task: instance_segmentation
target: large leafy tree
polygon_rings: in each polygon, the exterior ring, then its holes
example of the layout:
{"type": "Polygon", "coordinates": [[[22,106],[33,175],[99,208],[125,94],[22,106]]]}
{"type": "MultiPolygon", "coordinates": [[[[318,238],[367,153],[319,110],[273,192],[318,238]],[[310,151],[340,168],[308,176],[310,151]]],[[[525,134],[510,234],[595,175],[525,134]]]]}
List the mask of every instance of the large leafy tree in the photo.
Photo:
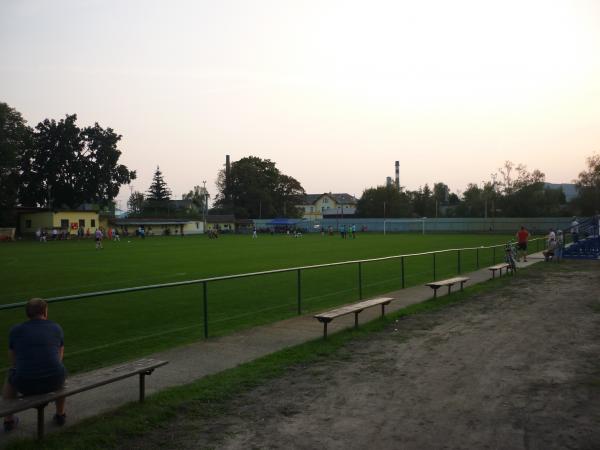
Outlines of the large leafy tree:
{"type": "Polygon", "coordinates": [[[27,126],[25,121],[20,113],[5,103],[0,103],[0,226],[10,224],[9,212],[16,204],[18,199],[19,179],[19,168],[22,154],[32,145],[32,132],[31,128],[27,126]]]}
{"type": "Polygon", "coordinates": [[[127,203],[128,209],[130,215],[140,215],[144,209],[145,199],[144,194],[138,191],[133,191],[130,195],[127,203]]]}
{"type": "Polygon", "coordinates": [[[580,208],[581,214],[586,215],[598,214],[600,210],[600,154],[595,154],[587,158],[587,169],[581,172],[580,173],[576,184],[578,192],[578,196],[575,200],[576,205],[580,208]]]}
{"type": "Polygon", "coordinates": [[[302,213],[295,205],[301,204],[305,192],[300,183],[292,177],[281,173],[273,162],[268,159],[249,156],[232,163],[228,180],[224,169],[219,172],[217,182],[218,192],[215,203],[215,210],[222,212],[231,212],[240,218],[270,218],[279,216],[294,217],[299,217],[302,213]]]}
{"type": "Polygon", "coordinates": [[[357,203],[357,216],[367,218],[377,218],[384,217],[391,218],[410,217],[412,210],[408,195],[404,192],[399,190],[394,186],[377,186],[379,187],[365,189],[357,203]]]}
{"type": "Polygon", "coordinates": [[[192,204],[192,208],[195,212],[200,213],[204,211],[205,200],[208,198],[208,194],[207,190],[203,187],[196,185],[193,189],[186,193],[182,195],[182,200],[191,200],[192,204]]]}
{"type": "Polygon", "coordinates": [[[96,123],[93,127],[79,128],[76,123],[77,115],[68,115],[63,119],[57,121],[47,119],[37,125],[33,134],[33,145],[25,149],[21,158],[20,171],[21,169],[19,200],[21,204],[33,206],[64,207],[76,207],[85,202],[93,203],[105,206],[112,204],[122,184],[127,184],[136,177],[135,171],[130,171],[125,166],[117,163],[122,152],[116,147],[121,137],[110,128],[104,129],[96,123]]]}

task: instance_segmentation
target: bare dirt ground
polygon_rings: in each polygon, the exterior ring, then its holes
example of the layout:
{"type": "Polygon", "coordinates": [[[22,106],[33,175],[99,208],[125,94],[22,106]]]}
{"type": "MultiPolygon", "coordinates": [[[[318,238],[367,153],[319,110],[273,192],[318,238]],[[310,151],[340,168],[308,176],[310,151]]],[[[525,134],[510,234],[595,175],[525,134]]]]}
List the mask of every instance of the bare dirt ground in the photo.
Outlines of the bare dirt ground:
{"type": "Polygon", "coordinates": [[[226,406],[227,413],[210,419],[183,418],[168,429],[146,435],[141,441],[126,444],[128,448],[168,448],[191,449],[203,448],[248,449],[252,448],[339,449],[600,449],[600,262],[569,262],[522,272],[509,284],[492,292],[477,294],[465,302],[435,312],[416,315],[396,322],[384,331],[351,343],[329,360],[293,369],[285,376],[253,390],[226,406]]]}

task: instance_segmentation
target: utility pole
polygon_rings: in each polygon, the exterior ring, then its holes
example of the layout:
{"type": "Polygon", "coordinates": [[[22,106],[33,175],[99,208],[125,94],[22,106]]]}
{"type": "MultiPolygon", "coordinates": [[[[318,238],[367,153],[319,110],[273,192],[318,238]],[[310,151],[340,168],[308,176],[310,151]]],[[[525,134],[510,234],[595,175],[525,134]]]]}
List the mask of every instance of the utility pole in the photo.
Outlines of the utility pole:
{"type": "Polygon", "coordinates": [[[205,186],[206,186],[206,180],[202,180],[203,186],[203,194],[204,198],[203,207],[203,224],[204,222],[203,228],[203,232],[206,233],[207,221],[207,211],[208,193],[205,186]]]}

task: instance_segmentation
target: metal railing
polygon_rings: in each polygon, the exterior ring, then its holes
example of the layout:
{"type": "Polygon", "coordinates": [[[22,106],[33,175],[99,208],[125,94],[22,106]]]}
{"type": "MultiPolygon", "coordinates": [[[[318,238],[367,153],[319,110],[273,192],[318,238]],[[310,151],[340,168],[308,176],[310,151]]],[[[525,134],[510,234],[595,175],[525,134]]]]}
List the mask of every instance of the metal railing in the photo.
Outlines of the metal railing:
{"type": "MultiPolygon", "coordinates": [[[[357,265],[358,287],[358,299],[363,300],[363,264],[381,261],[400,260],[400,289],[406,288],[405,261],[409,258],[432,255],[432,279],[437,280],[439,263],[436,263],[436,255],[456,253],[456,273],[460,274],[462,270],[462,255],[468,251],[475,251],[475,268],[480,269],[481,260],[480,256],[481,250],[492,249],[491,265],[495,264],[498,259],[498,254],[503,258],[503,252],[496,252],[497,247],[504,249],[506,244],[498,244],[498,245],[450,249],[373,258],[295,267],[239,274],[221,276],[184,281],[140,286],[54,297],[45,299],[49,303],[65,302],[95,297],[106,296],[150,290],[163,289],[193,285],[202,285],[202,294],[204,338],[208,338],[208,320],[209,316],[208,303],[208,284],[230,280],[284,273],[296,272],[296,290],[297,314],[302,315],[302,272],[321,268],[353,265],[357,265]]],[[[13,303],[0,305],[0,310],[8,310],[25,307],[26,302],[17,302],[13,303]]],[[[536,244],[536,251],[540,251],[540,243],[546,238],[536,238],[529,241],[536,244]]]]}

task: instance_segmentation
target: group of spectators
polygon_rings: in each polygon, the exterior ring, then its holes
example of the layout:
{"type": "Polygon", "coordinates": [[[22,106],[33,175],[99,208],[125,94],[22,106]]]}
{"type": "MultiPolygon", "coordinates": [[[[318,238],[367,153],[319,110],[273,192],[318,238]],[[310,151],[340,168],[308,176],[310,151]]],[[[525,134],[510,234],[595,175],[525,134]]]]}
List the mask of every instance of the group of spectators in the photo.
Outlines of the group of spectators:
{"type": "MultiPolygon", "coordinates": [[[[562,259],[565,245],[565,237],[563,231],[559,229],[555,231],[554,228],[551,228],[546,239],[546,245],[543,253],[545,261],[554,261],[558,262],[562,259]]],[[[523,260],[525,263],[527,260],[527,247],[530,234],[523,225],[517,233],[517,247],[518,245],[517,261],[523,260]]],[[[573,217],[570,228],[570,232],[572,239],[575,243],[579,241],[579,223],[576,217],[573,217]]]]}

